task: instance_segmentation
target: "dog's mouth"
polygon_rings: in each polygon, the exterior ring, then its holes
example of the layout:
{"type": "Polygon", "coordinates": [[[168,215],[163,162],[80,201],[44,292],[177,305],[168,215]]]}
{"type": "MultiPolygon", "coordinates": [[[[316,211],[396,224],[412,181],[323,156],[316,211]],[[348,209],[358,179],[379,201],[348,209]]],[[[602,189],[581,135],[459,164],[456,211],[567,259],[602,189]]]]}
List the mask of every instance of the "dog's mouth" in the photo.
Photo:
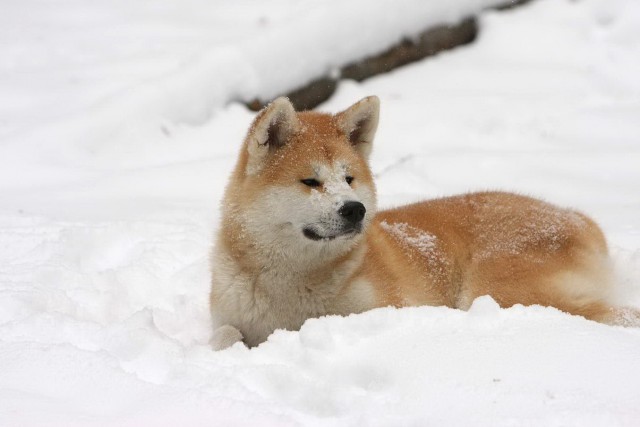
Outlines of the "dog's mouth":
{"type": "Polygon", "coordinates": [[[360,233],[362,228],[360,224],[355,227],[351,227],[340,232],[336,234],[330,235],[319,235],[316,231],[309,227],[304,227],[303,232],[304,236],[311,240],[316,241],[330,241],[340,237],[351,237],[356,235],[360,233]]]}

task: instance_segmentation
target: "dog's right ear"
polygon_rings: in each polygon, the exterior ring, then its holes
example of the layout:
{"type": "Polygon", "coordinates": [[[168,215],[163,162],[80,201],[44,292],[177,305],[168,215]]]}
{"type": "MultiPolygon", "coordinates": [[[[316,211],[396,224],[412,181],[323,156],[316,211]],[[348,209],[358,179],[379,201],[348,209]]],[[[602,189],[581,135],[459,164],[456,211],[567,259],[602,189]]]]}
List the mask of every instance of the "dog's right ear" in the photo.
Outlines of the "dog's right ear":
{"type": "Polygon", "coordinates": [[[378,126],[380,105],[379,97],[375,96],[369,96],[356,103],[344,111],[340,112],[336,116],[339,128],[345,133],[351,145],[363,158],[368,159],[371,152],[373,140],[378,126]]]}
{"type": "Polygon", "coordinates": [[[267,157],[272,153],[287,144],[292,135],[298,131],[300,124],[295,112],[294,107],[288,99],[284,97],[279,97],[259,112],[250,129],[247,140],[248,160],[246,172],[249,176],[258,173],[262,168],[267,157]]]}

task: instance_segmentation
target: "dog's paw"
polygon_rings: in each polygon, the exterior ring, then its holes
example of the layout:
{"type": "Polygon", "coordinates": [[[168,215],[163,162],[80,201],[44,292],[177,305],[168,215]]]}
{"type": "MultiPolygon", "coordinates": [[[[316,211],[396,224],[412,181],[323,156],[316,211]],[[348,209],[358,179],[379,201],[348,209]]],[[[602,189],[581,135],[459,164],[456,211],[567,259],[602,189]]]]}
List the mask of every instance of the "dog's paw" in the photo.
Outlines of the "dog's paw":
{"type": "Polygon", "coordinates": [[[231,346],[237,342],[242,341],[243,339],[242,333],[234,327],[230,325],[224,325],[215,330],[211,339],[210,344],[215,351],[222,350],[226,348],[231,346]]]}

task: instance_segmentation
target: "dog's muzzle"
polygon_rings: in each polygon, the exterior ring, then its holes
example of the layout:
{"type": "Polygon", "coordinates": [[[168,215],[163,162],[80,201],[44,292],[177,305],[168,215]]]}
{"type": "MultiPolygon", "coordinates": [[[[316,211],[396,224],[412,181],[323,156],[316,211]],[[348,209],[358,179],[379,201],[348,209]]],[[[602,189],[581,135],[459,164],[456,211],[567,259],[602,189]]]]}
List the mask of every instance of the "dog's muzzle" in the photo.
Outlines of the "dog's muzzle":
{"type": "Polygon", "coordinates": [[[362,231],[362,222],[366,213],[366,208],[361,202],[350,201],[345,203],[339,208],[338,213],[343,221],[343,227],[336,233],[325,235],[312,227],[304,227],[303,232],[304,236],[314,241],[323,240],[332,240],[339,237],[346,236],[350,236],[358,234],[362,231]]]}

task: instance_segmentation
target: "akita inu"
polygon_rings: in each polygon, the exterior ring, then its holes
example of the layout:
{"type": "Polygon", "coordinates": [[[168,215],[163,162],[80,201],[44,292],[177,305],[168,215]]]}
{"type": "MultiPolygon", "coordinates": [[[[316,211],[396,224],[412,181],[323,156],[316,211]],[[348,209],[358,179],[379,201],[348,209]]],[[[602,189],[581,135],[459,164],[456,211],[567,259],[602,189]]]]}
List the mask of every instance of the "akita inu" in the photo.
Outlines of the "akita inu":
{"type": "Polygon", "coordinates": [[[276,329],[298,330],[307,318],[331,314],[345,315],[385,306],[443,305],[466,310],[476,297],[489,294],[502,306],[542,304],[598,321],[623,324],[638,322],[637,310],[613,307],[608,303],[611,278],[605,238],[597,225],[583,214],[520,195],[496,192],[468,194],[423,202],[376,213],[376,192],[368,162],[379,118],[379,99],[371,96],[335,115],[312,112],[296,113],[287,98],[278,98],[258,114],[248,133],[222,203],[222,220],[213,253],[211,307],[214,323],[220,326],[215,332],[211,344],[219,350],[241,340],[251,347],[263,342],[276,329]]]}

